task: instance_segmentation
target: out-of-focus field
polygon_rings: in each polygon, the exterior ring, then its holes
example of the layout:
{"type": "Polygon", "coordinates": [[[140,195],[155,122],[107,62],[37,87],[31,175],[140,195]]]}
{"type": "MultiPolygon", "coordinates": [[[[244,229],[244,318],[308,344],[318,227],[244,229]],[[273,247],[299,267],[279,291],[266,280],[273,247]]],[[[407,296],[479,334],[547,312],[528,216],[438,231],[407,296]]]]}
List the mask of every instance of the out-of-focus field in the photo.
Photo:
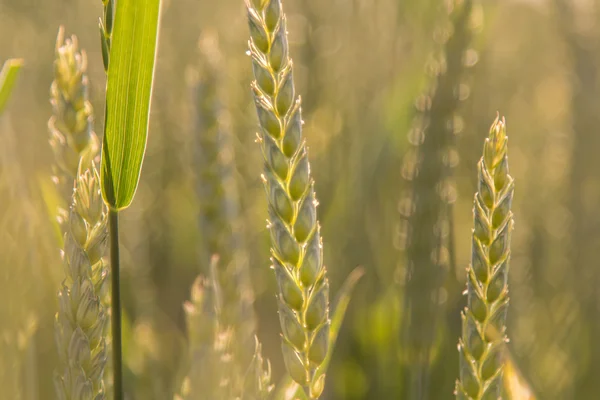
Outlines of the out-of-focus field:
{"type": "MultiPolygon", "coordinates": [[[[600,1],[507,1],[482,1],[471,57],[478,59],[464,85],[466,100],[460,108],[461,129],[456,142],[454,229],[456,262],[447,271],[438,297],[440,314],[430,358],[430,399],[451,399],[458,372],[457,342],[460,335],[460,312],[464,307],[465,269],[470,259],[473,197],[482,143],[498,110],[507,119],[511,173],[516,182],[508,322],[512,367],[507,371],[518,371],[540,399],[596,399],[599,392],[600,328],[600,1]]],[[[428,87],[427,62],[440,45],[434,40],[447,19],[442,0],[284,0],[298,92],[302,94],[304,126],[317,193],[326,264],[333,295],[353,268],[362,264],[367,272],[354,293],[329,372],[324,399],[409,399],[406,375],[411,367],[403,333],[411,327],[404,313],[404,253],[399,247],[399,201],[407,186],[401,174],[417,97],[428,87]]],[[[197,244],[203,236],[198,227],[193,154],[192,94],[188,77],[199,61],[198,40],[203,31],[217,34],[225,68],[225,104],[231,115],[237,177],[259,322],[259,334],[265,354],[272,362],[274,382],[283,376],[274,274],[269,268],[269,239],[264,191],[260,178],[264,164],[256,138],[257,122],[249,85],[253,75],[247,51],[248,31],[243,0],[164,0],[147,154],[136,199],[122,218],[122,252],[126,388],[132,399],[170,399],[184,372],[186,344],[183,302],[189,298],[190,286],[200,270],[197,244]]],[[[25,64],[0,125],[0,399],[46,400],[54,398],[53,371],[57,363],[53,323],[58,307],[56,293],[64,276],[60,259],[60,236],[51,213],[57,201],[51,180],[53,157],[48,141],[49,88],[53,78],[54,47],[59,25],[78,37],[80,46],[86,50],[97,133],[101,133],[105,80],[97,24],[103,8],[100,0],[0,0],[0,56],[24,58],[25,64]]]]}

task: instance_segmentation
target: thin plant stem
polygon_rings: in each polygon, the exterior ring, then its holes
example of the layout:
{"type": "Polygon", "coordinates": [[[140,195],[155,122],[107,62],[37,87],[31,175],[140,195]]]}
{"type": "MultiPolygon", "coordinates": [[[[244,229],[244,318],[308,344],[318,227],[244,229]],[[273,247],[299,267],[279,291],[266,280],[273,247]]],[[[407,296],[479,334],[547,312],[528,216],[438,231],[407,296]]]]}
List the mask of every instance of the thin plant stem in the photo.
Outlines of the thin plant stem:
{"type": "Polygon", "coordinates": [[[111,262],[111,276],[112,288],[111,292],[112,298],[111,320],[112,332],[112,346],[113,368],[114,379],[113,386],[114,400],[123,400],[122,358],[121,314],[120,291],[120,267],[118,222],[119,220],[118,211],[111,209],[109,213],[110,256],[111,262]]]}

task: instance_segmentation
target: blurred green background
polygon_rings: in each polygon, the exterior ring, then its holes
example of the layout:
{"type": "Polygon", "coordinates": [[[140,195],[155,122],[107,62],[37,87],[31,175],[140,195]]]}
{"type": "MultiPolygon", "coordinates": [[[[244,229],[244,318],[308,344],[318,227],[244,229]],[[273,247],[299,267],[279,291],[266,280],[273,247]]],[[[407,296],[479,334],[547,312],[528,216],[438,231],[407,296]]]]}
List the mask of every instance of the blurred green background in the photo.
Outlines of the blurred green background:
{"type": "MultiPolygon", "coordinates": [[[[455,154],[460,159],[454,170],[453,229],[456,261],[448,267],[436,297],[439,307],[432,346],[427,364],[430,374],[428,399],[451,399],[458,368],[456,346],[460,332],[460,311],[464,306],[465,269],[470,259],[471,208],[476,179],[476,166],[489,126],[498,111],[507,118],[511,172],[516,181],[508,327],[509,347],[514,363],[540,399],[597,399],[599,391],[600,338],[600,156],[600,0],[561,0],[481,1],[474,18],[473,66],[466,75],[455,154]]],[[[412,329],[405,315],[405,252],[401,249],[399,202],[409,185],[401,176],[417,99],[431,84],[427,68],[431,56],[441,49],[436,36],[448,22],[443,0],[284,0],[298,92],[303,96],[305,130],[316,187],[325,253],[333,294],[353,268],[362,264],[367,272],[355,291],[328,376],[325,399],[409,399],[411,360],[403,332],[412,329]]],[[[198,230],[192,145],[194,141],[192,91],[185,76],[200,62],[197,43],[203,31],[218,35],[225,71],[226,105],[231,113],[238,181],[259,321],[259,335],[277,381],[283,374],[273,273],[269,270],[269,237],[266,227],[266,204],[260,177],[263,161],[255,141],[256,119],[249,86],[252,74],[246,53],[248,36],[243,0],[164,0],[148,148],[137,197],[122,221],[123,298],[127,321],[125,328],[126,388],[132,399],[170,399],[181,378],[186,349],[183,303],[199,270],[197,245],[203,233],[198,230]]],[[[96,113],[96,131],[100,133],[105,80],[97,24],[102,12],[101,0],[0,0],[0,55],[25,59],[25,65],[0,126],[0,399],[54,399],[52,376],[56,363],[52,321],[57,310],[56,292],[63,275],[52,212],[51,153],[46,124],[52,112],[47,95],[53,78],[54,45],[59,25],[65,25],[67,34],[76,34],[87,53],[92,102],[96,113]]]]}

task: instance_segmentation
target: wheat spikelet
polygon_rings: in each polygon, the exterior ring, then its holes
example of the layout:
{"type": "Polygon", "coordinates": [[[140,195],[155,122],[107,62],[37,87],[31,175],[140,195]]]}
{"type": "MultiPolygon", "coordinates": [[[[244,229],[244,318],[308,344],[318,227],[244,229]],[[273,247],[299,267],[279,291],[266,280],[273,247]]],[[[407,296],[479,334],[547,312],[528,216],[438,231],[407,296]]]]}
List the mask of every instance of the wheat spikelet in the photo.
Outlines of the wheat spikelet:
{"type": "Polygon", "coordinates": [[[272,260],[279,288],[278,298],[280,321],[282,329],[282,347],[285,364],[291,377],[304,388],[310,399],[319,398],[324,386],[324,374],[317,379],[314,372],[324,361],[329,345],[329,287],[322,261],[322,244],[316,210],[317,203],[311,178],[307,152],[302,136],[301,102],[295,92],[292,61],[289,57],[286,23],[280,0],[246,0],[251,38],[250,49],[255,79],[252,85],[261,131],[258,135],[265,162],[263,178],[268,200],[269,219],[272,247],[272,260]]]}
{"type": "Polygon", "coordinates": [[[59,300],[59,310],[56,316],[55,325],[56,342],[59,353],[60,365],[55,377],[55,387],[59,399],[91,399],[98,400],[106,398],[103,377],[107,354],[104,334],[107,321],[107,310],[101,299],[101,291],[107,275],[107,268],[102,258],[106,245],[106,237],[107,211],[101,196],[99,178],[95,165],[79,175],[76,182],[71,209],[66,228],[64,244],[63,263],[66,277],[58,294],[59,300]]]}
{"type": "Polygon", "coordinates": [[[93,130],[93,110],[88,96],[89,85],[87,74],[87,60],[86,53],[79,49],[77,39],[74,35],[64,40],[64,27],[60,27],[57,37],[54,66],[54,80],[51,85],[50,94],[53,114],[48,123],[50,135],[50,142],[55,158],[55,180],[67,205],[70,201],[74,181],[77,174],[80,159],[85,158],[85,165],[98,154],[99,146],[99,141],[93,130]]]}
{"type": "Polygon", "coordinates": [[[472,35],[471,22],[472,0],[455,0],[450,2],[448,27],[438,28],[435,38],[443,43],[443,51],[437,59],[432,61],[428,69],[434,80],[427,93],[423,94],[416,102],[416,113],[408,141],[414,146],[404,158],[403,175],[408,182],[409,188],[401,202],[401,229],[404,235],[405,264],[406,272],[404,313],[408,321],[405,325],[404,337],[407,361],[410,366],[407,370],[407,383],[408,399],[427,398],[430,390],[429,378],[431,358],[430,353],[438,326],[441,310],[438,298],[446,273],[452,262],[452,204],[455,194],[452,178],[452,168],[457,161],[453,147],[454,137],[460,130],[458,112],[462,100],[461,96],[464,76],[468,66],[466,62],[472,35]]]}
{"type": "Polygon", "coordinates": [[[472,238],[472,257],[471,264],[467,270],[467,306],[462,316],[462,336],[459,342],[460,377],[456,385],[456,399],[495,400],[501,398],[503,367],[502,353],[505,340],[505,328],[506,315],[508,304],[508,275],[510,252],[510,238],[513,227],[513,218],[511,207],[514,189],[514,182],[508,171],[507,146],[507,139],[504,120],[496,119],[485,142],[483,156],[478,164],[478,191],[475,196],[474,209],[474,226],[472,238]]]}

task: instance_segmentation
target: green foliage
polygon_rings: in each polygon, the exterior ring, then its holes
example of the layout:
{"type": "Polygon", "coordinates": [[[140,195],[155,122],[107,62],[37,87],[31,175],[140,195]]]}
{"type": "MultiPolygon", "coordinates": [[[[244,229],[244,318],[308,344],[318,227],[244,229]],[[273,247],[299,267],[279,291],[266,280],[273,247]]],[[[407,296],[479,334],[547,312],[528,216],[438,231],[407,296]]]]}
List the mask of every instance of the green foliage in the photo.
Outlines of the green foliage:
{"type": "Polygon", "coordinates": [[[19,72],[23,64],[23,60],[19,59],[10,59],[5,61],[2,68],[0,72],[0,116],[5,108],[8,100],[14,87],[19,72]]]}
{"type": "Polygon", "coordinates": [[[106,102],[106,123],[102,149],[102,165],[101,169],[103,197],[111,209],[120,210],[128,207],[133,199],[138,183],[146,146],[157,43],[160,8],[160,0],[122,0],[117,3],[115,14],[115,24],[110,47],[110,67],[108,71],[106,102]]]}

